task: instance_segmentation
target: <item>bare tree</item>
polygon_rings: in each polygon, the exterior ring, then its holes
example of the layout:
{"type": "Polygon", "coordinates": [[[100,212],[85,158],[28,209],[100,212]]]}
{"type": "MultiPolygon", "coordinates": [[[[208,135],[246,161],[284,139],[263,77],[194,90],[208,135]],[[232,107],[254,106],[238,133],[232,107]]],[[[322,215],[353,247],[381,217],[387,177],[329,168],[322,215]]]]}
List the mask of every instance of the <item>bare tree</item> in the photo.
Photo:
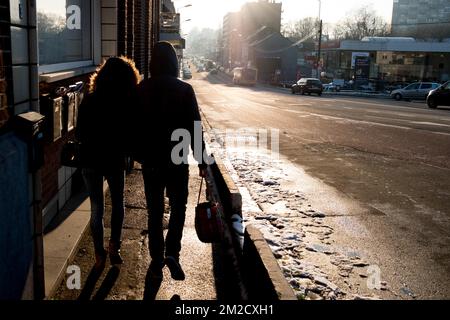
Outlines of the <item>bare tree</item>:
{"type": "Polygon", "coordinates": [[[360,40],[365,37],[370,36],[386,36],[390,34],[390,26],[382,17],[378,16],[373,8],[369,7],[362,7],[349,13],[346,18],[335,25],[333,32],[334,38],[339,39],[356,40],[360,40]]]}
{"type": "Polygon", "coordinates": [[[319,23],[317,18],[307,17],[295,22],[291,22],[287,24],[283,25],[282,31],[283,35],[290,38],[303,39],[314,38],[317,36],[318,28],[319,23]]]}

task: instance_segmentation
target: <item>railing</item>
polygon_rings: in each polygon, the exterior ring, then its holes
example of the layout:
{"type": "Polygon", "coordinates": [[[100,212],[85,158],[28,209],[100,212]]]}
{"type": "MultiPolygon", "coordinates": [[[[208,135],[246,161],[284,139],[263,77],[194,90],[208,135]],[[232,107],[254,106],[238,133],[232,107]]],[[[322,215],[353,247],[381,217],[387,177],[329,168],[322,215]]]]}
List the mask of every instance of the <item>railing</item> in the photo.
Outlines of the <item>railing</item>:
{"type": "Polygon", "coordinates": [[[176,13],[171,13],[163,12],[165,13],[161,13],[160,20],[161,32],[179,32],[180,28],[180,14],[176,13]]]}

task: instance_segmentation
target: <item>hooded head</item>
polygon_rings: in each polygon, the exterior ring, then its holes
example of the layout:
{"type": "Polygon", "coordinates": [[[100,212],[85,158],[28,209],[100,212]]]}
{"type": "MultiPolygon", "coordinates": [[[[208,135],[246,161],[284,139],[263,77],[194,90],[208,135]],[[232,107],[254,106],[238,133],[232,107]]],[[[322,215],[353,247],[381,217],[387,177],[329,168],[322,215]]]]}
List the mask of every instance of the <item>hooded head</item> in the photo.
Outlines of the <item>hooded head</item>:
{"type": "Polygon", "coordinates": [[[150,69],[152,77],[165,75],[167,76],[178,77],[178,59],[174,48],[169,42],[159,41],[153,48],[151,56],[150,69]]]}

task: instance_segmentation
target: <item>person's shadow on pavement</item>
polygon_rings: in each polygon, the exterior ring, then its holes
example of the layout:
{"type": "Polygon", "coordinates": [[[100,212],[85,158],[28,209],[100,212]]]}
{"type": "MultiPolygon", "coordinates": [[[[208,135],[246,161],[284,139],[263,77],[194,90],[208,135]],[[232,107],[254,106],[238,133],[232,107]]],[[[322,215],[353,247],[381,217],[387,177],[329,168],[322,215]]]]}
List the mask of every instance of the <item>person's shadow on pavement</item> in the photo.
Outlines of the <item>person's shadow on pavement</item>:
{"type": "MultiPolygon", "coordinates": [[[[105,300],[107,296],[110,292],[116,281],[120,273],[120,268],[115,266],[111,267],[101,285],[92,299],[93,300],[105,300]]],[[[85,301],[90,300],[91,296],[95,289],[96,284],[101,276],[103,270],[98,270],[93,267],[90,272],[87,278],[84,286],[77,300],[85,301]]]]}
{"type": "Polygon", "coordinates": [[[162,282],[162,277],[155,277],[152,272],[150,268],[149,268],[147,272],[145,282],[145,286],[143,300],[146,301],[154,301],[161,286],[162,282]]]}
{"type": "Polygon", "coordinates": [[[108,272],[100,287],[97,292],[92,299],[93,300],[105,300],[112,289],[114,285],[117,280],[120,273],[120,268],[116,266],[112,266],[108,272]]]}

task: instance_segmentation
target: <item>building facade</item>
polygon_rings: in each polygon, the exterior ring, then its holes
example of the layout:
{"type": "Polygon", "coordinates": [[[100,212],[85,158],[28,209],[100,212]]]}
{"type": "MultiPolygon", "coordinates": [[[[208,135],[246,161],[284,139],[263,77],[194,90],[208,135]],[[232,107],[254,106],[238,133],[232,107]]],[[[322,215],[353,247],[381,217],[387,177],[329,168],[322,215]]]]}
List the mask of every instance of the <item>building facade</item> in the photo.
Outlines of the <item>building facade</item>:
{"type": "Polygon", "coordinates": [[[225,15],[223,20],[222,35],[222,46],[221,44],[222,52],[222,59],[221,64],[226,67],[230,69],[234,66],[240,65],[241,63],[242,50],[241,45],[242,36],[241,31],[241,16],[240,12],[230,12],[225,15]]]}
{"type": "Polygon", "coordinates": [[[231,70],[236,67],[252,67],[258,69],[258,77],[261,82],[291,82],[296,79],[297,69],[297,52],[298,48],[288,39],[281,34],[281,25],[282,3],[271,0],[259,0],[245,3],[239,12],[233,12],[226,14],[223,20],[221,55],[221,63],[226,69],[231,70]]]}
{"type": "Polygon", "coordinates": [[[321,58],[323,70],[334,78],[338,78],[347,80],[351,80],[355,74],[355,61],[357,57],[366,57],[370,66],[368,70],[367,78],[372,79],[383,80],[390,83],[403,82],[410,82],[424,80],[440,82],[450,80],[450,42],[431,42],[417,41],[412,38],[378,38],[367,38],[362,41],[345,40],[343,41],[335,41],[323,44],[321,58]]]}
{"type": "Polygon", "coordinates": [[[0,3],[0,217],[1,223],[0,236],[0,299],[42,298],[42,286],[39,282],[37,270],[44,267],[36,263],[39,254],[36,250],[36,238],[41,237],[43,230],[58,214],[81,185],[80,171],[61,166],[60,155],[63,144],[74,136],[77,108],[85,94],[90,75],[109,56],[124,55],[134,59],[143,78],[149,75],[150,49],[159,36],[159,0],[8,0],[0,3]],[[45,116],[45,120],[32,128],[36,130],[39,143],[29,139],[22,134],[23,125],[16,120],[30,112],[45,116]],[[34,164],[38,155],[42,155],[42,163],[34,164]],[[36,209],[41,215],[37,220],[36,209]]]}
{"type": "Polygon", "coordinates": [[[272,31],[280,33],[281,29],[281,24],[282,2],[278,3],[273,0],[259,0],[255,2],[248,2],[242,6],[241,11],[241,32],[244,38],[245,38],[253,34],[257,31],[262,27],[269,27],[272,31]]]}
{"type": "Polygon", "coordinates": [[[423,39],[441,39],[450,38],[450,1],[446,0],[394,0],[392,20],[392,36],[400,36],[413,37],[423,39]]]}
{"type": "Polygon", "coordinates": [[[292,83],[296,80],[297,70],[298,49],[292,41],[282,35],[278,32],[274,32],[270,27],[263,27],[254,34],[247,38],[244,44],[244,49],[243,60],[246,61],[246,65],[256,68],[258,71],[258,78],[259,82],[278,84],[292,83]]]}
{"type": "Polygon", "coordinates": [[[159,36],[161,41],[166,41],[172,44],[176,51],[180,66],[182,65],[183,57],[183,51],[185,48],[185,39],[180,35],[181,29],[181,17],[180,13],[177,13],[174,5],[171,0],[163,0],[161,3],[160,28],[160,34],[159,36]]]}

